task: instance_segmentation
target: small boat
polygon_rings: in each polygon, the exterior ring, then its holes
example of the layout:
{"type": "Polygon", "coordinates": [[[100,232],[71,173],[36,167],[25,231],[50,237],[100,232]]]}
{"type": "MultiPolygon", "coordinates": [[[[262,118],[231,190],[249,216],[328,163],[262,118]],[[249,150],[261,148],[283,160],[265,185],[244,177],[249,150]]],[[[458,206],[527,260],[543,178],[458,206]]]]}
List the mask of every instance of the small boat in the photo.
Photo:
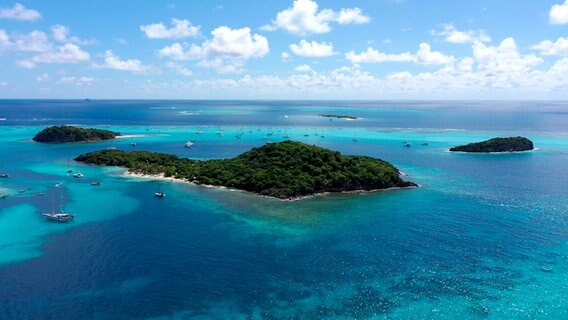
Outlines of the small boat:
{"type": "Polygon", "coordinates": [[[429,145],[428,142],[424,141],[422,141],[421,144],[423,146],[428,146],[429,145]]]}
{"type": "Polygon", "coordinates": [[[284,139],[289,139],[290,137],[290,136],[286,134],[286,135],[283,136],[284,139]]]}
{"type": "Polygon", "coordinates": [[[155,192],[154,195],[155,197],[159,198],[163,198],[167,195],[163,192],[155,192]]]}
{"type": "Polygon", "coordinates": [[[107,150],[117,150],[117,148],[115,147],[108,147],[107,150]]]}
{"type": "Polygon", "coordinates": [[[91,181],[91,183],[89,183],[93,186],[99,186],[101,185],[100,181],[91,181]]]}
{"type": "Polygon", "coordinates": [[[81,178],[85,176],[81,173],[79,172],[72,175],[74,176],[72,177],[77,178],[81,178]]]}
{"type": "Polygon", "coordinates": [[[130,146],[134,146],[132,147],[137,146],[137,143],[134,142],[130,144],[130,146]]]}
{"type": "Polygon", "coordinates": [[[193,142],[189,141],[185,143],[184,146],[186,148],[192,148],[194,144],[193,142]]]}
{"type": "Polygon", "coordinates": [[[404,147],[410,148],[412,145],[408,142],[406,140],[403,144],[404,147]]]}
{"type": "Polygon", "coordinates": [[[73,169],[69,168],[68,170],[67,168],[67,173],[72,173],[73,171],[73,169]]]}
{"type": "Polygon", "coordinates": [[[50,212],[48,213],[42,213],[42,216],[51,221],[62,222],[67,222],[73,219],[75,216],[74,214],[61,212],[60,213],[50,212]]]}
{"type": "Polygon", "coordinates": [[[2,172],[0,172],[0,178],[9,178],[10,176],[9,174],[4,171],[4,164],[2,160],[2,172]]]}
{"type": "Polygon", "coordinates": [[[75,216],[75,214],[64,212],[62,206],[60,206],[60,212],[55,212],[54,207],[54,202],[52,199],[52,208],[51,212],[45,212],[41,214],[42,216],[48,220],[58,222],[67,222],[72,220],[75,216]]]}

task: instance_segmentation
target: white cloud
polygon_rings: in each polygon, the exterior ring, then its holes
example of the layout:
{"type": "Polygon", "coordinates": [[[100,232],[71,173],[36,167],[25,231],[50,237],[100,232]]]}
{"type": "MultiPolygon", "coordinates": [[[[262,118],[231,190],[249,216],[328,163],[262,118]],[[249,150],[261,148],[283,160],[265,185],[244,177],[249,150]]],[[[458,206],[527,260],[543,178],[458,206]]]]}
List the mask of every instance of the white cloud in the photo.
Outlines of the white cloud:
{"type": "Polygon", "coordinates": [[[549,20],[551,24],[568,24],[568,0],[567,0],[562,4],[556,4],[552,6],[549,15],[549,20]]]}
{"type": "Polygon", "coordinates": [[[423,65],[448,65],[453,63],[455,59],[451,56],[444,55],[443,53],[431,50],[431,46],[426,43],[421,43],[417,52],[414,59],[416,63],[423,65]]]}
{"type": "Polygon", "coordinates": [[[336,17],[336,22],[343,25],[348,24],[366,24],[370,22],[370,18],[367,16],[365,16],[360,8],[354,7],[356,8],[344,8],[340,10],[336,17]]]}
{"type": "Polygon", "coordinates": [[[475,42],[473,45],[473,58],[477,61],[479,71],[480,70],[503,74],[520,74],[525,73],[543,62],[542,58],[536,56],[532,54],[522,55],[517,48],[516,41],[512,38],[506,38],[497,46],[487,46],[480,42],[475,42]]]}
{"type": "Polygon", "coordinates": [[[267,31],[273,31],[279,29],[285,30],[294,34],[303,35],[313,33],[317,34],[331,32],[331,23],[348,24],[362,24],[370,22],[370,18],[364,15],[360,8],[342,8],[339,13],[329,9],[325,9],[319,10],[318,5],[315,0],[295,0],[292,7],[279,12],[270,25],[266,25],[260,28],[267,31]]]}
{"type": "Polygon", "coordinates": [[[300,65],[294,68],[296,69],[293,69],[297,72],[308,72],[312,71],[312,69],[309,65],[303,64],[304,65],[300,65]]]}
{"type": "Polygon", "coordinates": [[[291,51],[295,54],[299,56],[306,57],[328,57],[336,54],[333,49],[333,44],[324,42],[319,43],[315,41],[309,42],[305,40],[301,40],[299,44],[291,44],[289,47],[291,51]]]}
{"type": "Polygon", "coordinates": [[[221,26],[212,31],[212,39],[207,40],[200,45],[193,44],[189,46],[178,43],[165,47],[158,51],[158,55],[176,60],[193,60],[197,59],[201,60],[199,65],[203,67],[216,69],[217,71],[225,73],[238,72],[247,60],[264,57],[269,51],[268,39],[258,34],[251,35],[251,29],[247,27],[239,29],[232,29],[225,26],[221,26]]]}
{"type": "Polygon", "coordinates": [[[286,60],[290,59],[290,54],[287,52],[282,52],[281,54],[281,58],[282,60],[286,60]]]}
{"type": "Polygon", "coordinates": [[[51,81],[51,79],[48,73],[44,73],[41,75],[36,77],[36,81],[39,82],[47,82],[51,81]]]}
{"type": "Polygon", "coordinates": [[[73,76],[69,77],[64,76],[59,79],[58,83],[61,84],[73,84],[78,86],[82,86],[89,85],[93,83],[95,79],[92,77],[77,77],[73,76]]]}
{"type": "Polygon", "coordinates": [[[159,23],[147,25],[141,25],[140,30],[145,33],[146,36],[151,39],[176,39],[199,36],[200,30],[200,26],[194,26],[190,21],[185,19],[181,20],[173,18],[172,21],[172,27],[170,28],[166,27],[163,23],[159,23]]]}
{"type": "Polygon", "coordinates": [[[371,47],[367,48],[367,50],[358,54],[353,51],[348,52],[344,57],[353,63],[374,63],[397,62],[412,62],[423,65],[445,65],[452,64],[455,59],[454,57],[445,55],[440,52],[432,51],[430,45],[426,43],[421,43],[418,51],[414,55],[409,52],[407,52],[396,54],[390,54],[381,52],[371,47]]]}
{"type": "Polygon", "coordinates": [[[192,71],[186,68],[182,65],[177,63],[172,62],[168,62],[167,64],[166,62],[166,67],[175,70],[179,73],[183,75],[188,77],[193,75],[192,71]]]}
{"type": "Polygon", "coordinates": [[[16,34],[12,36],[11,50],[15,51],[24,52],[47,52],[53,50],[52,46],[48,39],[48,37],[45,33],[40,31],[35,30],[27,34],[16,34]]]}
{"type": "Polygon", "coordinates": [[[0,8],[0,18],[11,19],[21,20],[28,21],[33,21],[37,20],[41,18],[41,14],[39,11],[32,9],[28,9],[20,3],[16,3],[13,8],[0,8]]]}
{"type": "Polygon", "coordinates": [[[98,67],[105,68],[122,71],[128,71],[136,73],[146,73],[152,71],[153,69],[151,66],[145,65],[139,60],[136,59],[122,60],[110,50],[105,51],[105,58],[103,66],[96,66],[98,67]]]}
{"type": "Polygon", "coordinates": [[[68,27],[61,25],[58,24],[51,27],[52,35],[53,38],[58,42],[69,43],[73,43],[81,45],[89,45],[95,43],[95,40],[82,40],[74,36],[69,38],[70,30],[68,27]]]}
{"type": "Polygon", "coordinates": [[[466,43],[472,43],[476,41],[486,42],[490,42],[491,38],[486,34],[484,30],[480,30],[474,31],[475,30],[460,31],[455,28],[452,24],[443,24],[443,30],[439,31],[432,30],[431,33],[432,35],[443,36],[445,41],[447,42],[459,44],[466,43]]]}
{"type": "Polygon", "coordinates": [[[381,52],[369,46],[366,51],[357,54],[353,51],[349,52],[345,55],[347,59],[353,63],[373,63],[396,62],[411,62],[413,59],[413,55],[408,52],[397,54],[389,54],[381,52]]]}
{"type": "Polygon", "coordinates": [[[545,40],[536,45],[530,47],[535,50],[539,50],[542,55],[551,55],[568,56],[568,38],[560,37],[555,43],[549,40],[545,40]]]}
{"type": "Polygon", "coordinates": [[[52,51],[40,53],[30,58],[16,61],[18,65],[24,68],[34,68],[38,63],[55,64],[73,64],[88,61],[90,60],[90,54],[84,51],[77,45],[68,43],[58,47],[52,51]]]}

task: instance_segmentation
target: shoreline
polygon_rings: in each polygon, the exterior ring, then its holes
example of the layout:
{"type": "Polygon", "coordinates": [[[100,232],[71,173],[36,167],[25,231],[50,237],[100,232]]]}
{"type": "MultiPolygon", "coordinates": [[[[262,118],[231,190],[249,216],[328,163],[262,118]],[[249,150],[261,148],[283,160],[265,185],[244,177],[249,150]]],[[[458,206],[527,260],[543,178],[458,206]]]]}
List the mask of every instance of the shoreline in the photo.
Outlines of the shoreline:
{"type": "Polygon", "coordinates": [[[298,197],[288,198],[285,199],[276,197],[263,195],[253,192],[245,190],[232,188],[224,186],[220,186],[203,184],[197,184],[191,181],[184,179],[180,179],[172,177],[165,177],[163,173],[154,175],[131,172],[126,168],[122,175],[129,178],[153,180],[190,184],[197,187],[212,188],[241,192],[264,198],[273,199],[286,202],[292,202],[312,198],[328,195],[340,195],[357,194],[361,195],[369,193],[373,193],[382,192],[405,189],[413,189],[422,187],[417,183],[417,186],[401,187],[394,187],[381,189],[363,190],[355,190],[336,192],[322,192],[298,197]]]}

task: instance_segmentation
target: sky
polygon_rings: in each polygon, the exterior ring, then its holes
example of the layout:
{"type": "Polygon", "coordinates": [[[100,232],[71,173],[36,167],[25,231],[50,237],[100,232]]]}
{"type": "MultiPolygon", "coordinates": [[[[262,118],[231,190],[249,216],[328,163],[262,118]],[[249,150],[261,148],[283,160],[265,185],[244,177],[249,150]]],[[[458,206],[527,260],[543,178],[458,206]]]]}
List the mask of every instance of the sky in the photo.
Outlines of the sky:
{"type": "Polygon", "coordinates": [[[568,0],[303,0],[129,1],[23,0],[16,2],[0,0],[0,98],[111,99],[349,99],[538,100],[568,100],[568,0]]]}

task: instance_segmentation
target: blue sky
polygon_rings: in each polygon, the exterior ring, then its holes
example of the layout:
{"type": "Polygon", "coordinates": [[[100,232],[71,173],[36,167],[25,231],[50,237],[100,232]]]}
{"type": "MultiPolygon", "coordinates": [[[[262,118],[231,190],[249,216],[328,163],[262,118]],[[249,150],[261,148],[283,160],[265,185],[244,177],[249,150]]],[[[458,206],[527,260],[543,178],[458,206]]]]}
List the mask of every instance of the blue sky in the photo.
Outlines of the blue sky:
{"type": "Polygon", "coordinates": [[[218,1],[25,1],[13,2],[2,0],[0,4],[0,98],[85,98],[263,99],[568,99],[568,0],[479,0],[473,1],[429,0],[360,0],[346,1],[324,0],[218,1]]]}

